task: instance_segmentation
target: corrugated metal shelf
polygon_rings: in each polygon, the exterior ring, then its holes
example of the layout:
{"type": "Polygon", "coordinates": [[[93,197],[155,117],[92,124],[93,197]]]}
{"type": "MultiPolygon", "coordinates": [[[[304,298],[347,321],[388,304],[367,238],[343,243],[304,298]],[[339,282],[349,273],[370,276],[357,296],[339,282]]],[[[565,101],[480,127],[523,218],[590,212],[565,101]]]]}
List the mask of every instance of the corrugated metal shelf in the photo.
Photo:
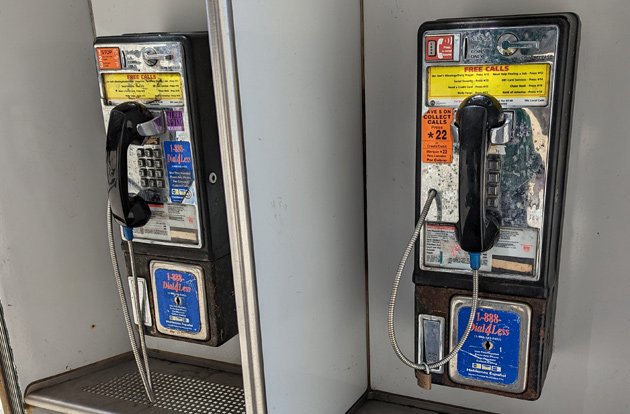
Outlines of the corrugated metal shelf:
{"type": "Polygon", "coordinates": [[[151,414],[179,413],[184,414],[245,414],[245,405],[240,367],[229,364],[169,354],[151,354],[150,363],[157,402],[152,404],[147,399],[133,359],[129,353],[33,383],[27,389],[25,398],[27,406],[63,413],[124,414],[128,413],[151,414]]]}

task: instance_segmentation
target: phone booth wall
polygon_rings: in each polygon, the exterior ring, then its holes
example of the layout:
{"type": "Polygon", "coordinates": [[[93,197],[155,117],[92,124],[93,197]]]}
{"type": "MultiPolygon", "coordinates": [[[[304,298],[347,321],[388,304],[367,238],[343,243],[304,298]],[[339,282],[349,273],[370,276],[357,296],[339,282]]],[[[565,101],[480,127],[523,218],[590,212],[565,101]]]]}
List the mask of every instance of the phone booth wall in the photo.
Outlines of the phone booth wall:
{"type": "MultiPolygon", "coordinates": [[[[619,364],[615,358],[619,344],[630,340],[627,330],[619,328],[630,315],[624,299],[628,294],[625,257],[617,246],[624,244],[629,224],[622,218],[628,205],[627,186],[623,181],[630,171],[624,160],[629,149],[622,125],[607,108],[623,107],[629,90],[623,75],[603,63],[610,55],[617,65],[630,63],[627,54],[617,53],[612,39],[624,37],[629,6],[619,1],[609,1],[596,5],[589,2],[536,1],[527,3],[490,1],[453,1],[431,2],[366,0],[365,5],[365,42],[367,189],[371,386],[378,390],[494,412],[525,413],[623,411],[625,382],[630,374],[627,364],[619,364]],[[540,399],[532,403],[484,393],[435,385],[431,391],[420,390],[413,370],[403,365],[392,351],[385,329],[387,301],[391,287],[391,279],[382,275],[393,275],[414,225],[416,122],[416,76],[420,58],[417,51],[418,29],[423,22],[441,19],[555,12],[561,10],[573,11],[583,19],[575,97],[558,287],[554,351],[540,399]],[[600,146],[603,138],[610,146],[600,146]],[[591,168],[601,163],[607,167],[591,168]]],[[[415,327],[413,269],[409,262],[399,288],[396,324],[399,345],[410,357],[416,344],[415,327]]]]}
{"type": "Polygon", "coordinates": [[[13,57],[3,70],[4,76],[14,80],[2,87],[2,109],[0,118],[4,127],[3,142],[14,144],[13,150],[0,153],[0,170],[4,183],[0,206],[0,262],[2,303],[22,393],[33,380],[76,368],[126,351],[128,345],[121,322],[108,256],[101,253],[107,246],[102,197],[105,189],[102,146],[85,146],[99,120],[98,91],[93,82],[94,65],[91,57],[92,31],[88,3],[68,0],[51,3],[39,3],[34,1],[12,2],[3,6],[0,27],[3,39],[15,39],[5,45],[5,51],[13,57]]]}

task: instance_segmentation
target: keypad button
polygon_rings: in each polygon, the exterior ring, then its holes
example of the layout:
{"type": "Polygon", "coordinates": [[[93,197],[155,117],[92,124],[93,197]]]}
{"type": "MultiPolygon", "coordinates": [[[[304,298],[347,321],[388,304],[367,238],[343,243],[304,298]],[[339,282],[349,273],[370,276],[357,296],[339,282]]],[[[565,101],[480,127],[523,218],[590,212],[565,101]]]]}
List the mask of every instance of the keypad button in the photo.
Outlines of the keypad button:
{"type": "Polygon", "coordinates": [[[162,178],[163,176],[163,171],[161,170],[156,170],[155,173],[156,173],[156,177],[158,178],[162,178]]]}
{"type": "Polygon", "coordinates": [[[143,159],[139,159],[138,161],[138,165],[141,167],[145,167],[146,165],[146,161],[143,159]]]}
{"type": "Polygon", "coordinates": [[[153,155],[153,151],[150,149],[146,149],[145,152],[145,156],[148,157],[152,157],[153,155]]]}
{"type": "Polygon", "coordinates": [[[157,184],[157,187],[160,188],[164,188],[164,181],[162,180],[156,180],[157,184]]]}
{"type": "Polygon", "coordinates": [[[156,180],[154,179],[150,179],[149,182],[149,186],[152,187],[156,187],[156,180]]]}
{"type": "Polygon", "coordinates": [[[147,187],[148,185],[148,180],[143,178],[142,180],[141,178],[141,186],[143,187],[147,187]]]}
{"type": "Polygon", "coordinates": [[[491,173],[489,174],[488,175],[488,179],[489,183],[499,183],[499,174],[495,173],[491,173]]]}
{"type": "Polygon", "coordinates": [[[161,150],[159,149],[154,149],[153,151],[153,155],[156,159],[157,158],[161,157],[161,150]]]}
{"type": "Polygon", "coordinates": [[[144,150],[139,148],[140,149],[137,149],[136,153],[138,157],[143,157],[144,155],[144,150]]]}
{"type": "Polygon", "coordinates": [[[155,177],[155,170],[148,170],[148,176],[152,178],[155,177]]]}
{"type": "Polygon", "coordinates": [[[146,177],[147,175],[147,170],[145,169],[140,169],[139,173],[140,175],[140,177],[146,177]]]}
{"type": "Polygon", "coordinates": [[[488,207],[494,208],[498,208],[498,198],[494,197],[488,197],[487,202],[488,207]]]}
{"type": "Polygon", "coordinates": [[[156,168],[162,168],[162,161],[158,159],[154,161],[154,164],[156,168]]]}
{"type": "Polygon", "coordinates": [[[492,171],[496,171],[496,172],[500,171],[500,161],[498,160],[489,160],[488,164],[488,168],[492,171]]]}
{"type": "Polygon", "coordinates": [[[146,163],[147,167],[154,167],[154,161],[150,159],[149,159],[145,161],[147,162],[146,163]]]}
{"type": "Polygon", "coordinates": [[[491,196],[498,196],[499,190],[498,192],[499,188],[498,186],[489,186],[488,189],[488,195],[491,196]]]}

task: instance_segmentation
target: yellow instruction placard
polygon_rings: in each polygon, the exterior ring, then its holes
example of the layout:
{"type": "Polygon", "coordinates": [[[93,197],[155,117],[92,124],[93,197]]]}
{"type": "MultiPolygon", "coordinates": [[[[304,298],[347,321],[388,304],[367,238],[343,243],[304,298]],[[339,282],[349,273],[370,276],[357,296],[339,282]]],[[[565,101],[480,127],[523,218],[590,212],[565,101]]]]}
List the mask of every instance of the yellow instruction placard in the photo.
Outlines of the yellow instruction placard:
{"type": "Polygon", "coordinates": [[[487,93],[498,99],[502,104],[524,106],[546,106],[549,98],[550,63],[536,63],[534,64],[483,65],[446,66],[430,66],[427,70],[427,100],[429,105],[442,106],[458,105],[464,98],[477,93],[487,93]]]}
{"type": "Polygon", "coordinates": [[[103,73],[103,81],[105,98],[109,100],[182,100],[183,98],[181,74],[175,73],[103,73]]]}

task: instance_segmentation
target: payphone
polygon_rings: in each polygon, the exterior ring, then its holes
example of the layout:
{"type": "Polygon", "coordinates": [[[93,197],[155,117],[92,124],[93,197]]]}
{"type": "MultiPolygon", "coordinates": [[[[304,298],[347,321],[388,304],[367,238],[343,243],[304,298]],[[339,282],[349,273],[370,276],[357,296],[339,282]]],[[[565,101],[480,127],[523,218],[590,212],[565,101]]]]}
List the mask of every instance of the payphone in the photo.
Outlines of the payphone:
{"type": "Polygon", "coordinates": [[[531,400],[539,398],[552,352],[565,185],[580,24],[577,14],[570,13],[442,20],[423,23],[418,32],[417,142],[416,183],[416,229],[399,265],[388,310],[388,331],[396,355],[415,370],[419,385],[427,389],[433,383],[531,400]],[[405,358],[396,342],[393,319],[396,296],[406,259],[414,251],[416,363],[405,358]]]}
{"type": "Polygon", "coordinates": [[[150,399],[152,392],[144,335],[215,346],[221,345],[237,333],[237,325],[222,172],[207,33],[165,34],[158,33],[97,38],[94,45],[103,114],[106,128],[107,173],[109,202],[110,247],[124,314],[138,368],[150,399]],[[112,219],[121,226],[133,315],[129,314],[113,241],[112,219]]]}

